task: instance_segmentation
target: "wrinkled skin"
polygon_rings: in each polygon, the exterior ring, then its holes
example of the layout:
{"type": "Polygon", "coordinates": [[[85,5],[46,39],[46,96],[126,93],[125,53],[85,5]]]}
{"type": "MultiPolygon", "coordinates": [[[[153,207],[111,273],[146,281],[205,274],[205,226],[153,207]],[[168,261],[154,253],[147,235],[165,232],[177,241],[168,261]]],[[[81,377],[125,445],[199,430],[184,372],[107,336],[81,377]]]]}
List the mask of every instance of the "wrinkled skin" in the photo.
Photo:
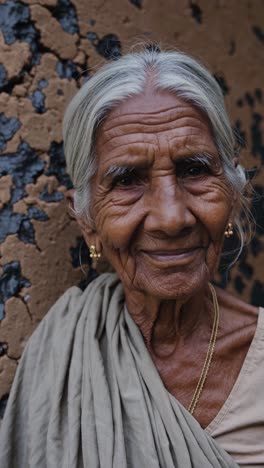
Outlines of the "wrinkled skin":
{"type": "MultiPolygon", "coordinates": [[[[211,332],[214,312],[208,286],[218,266],[225,231],[236,203],[235,196],[226,180],[206,117],[195,107],[172,94],[148,89],[140,96],[131,98],[110,112],[98,131],[96,150],[98,161],[98,170],[92,182],[92,224],[83,219],[79,220],[88,245],[95,244],[98,251],[102,251],[115,269],[124,286],[128,310],[140,329],[165,386],[183,404],[188,407],[202,370],[211,332]]],[[[220,326],[214,359],[195,416],[203,427],[207,426],[217,413],[230,392],[238,374],[255,331],[258,310],[220,292],[219,296],[220,312],[220,326]],[[227,362],[229,371],[227,380],[226,373],[227,362]]]]}

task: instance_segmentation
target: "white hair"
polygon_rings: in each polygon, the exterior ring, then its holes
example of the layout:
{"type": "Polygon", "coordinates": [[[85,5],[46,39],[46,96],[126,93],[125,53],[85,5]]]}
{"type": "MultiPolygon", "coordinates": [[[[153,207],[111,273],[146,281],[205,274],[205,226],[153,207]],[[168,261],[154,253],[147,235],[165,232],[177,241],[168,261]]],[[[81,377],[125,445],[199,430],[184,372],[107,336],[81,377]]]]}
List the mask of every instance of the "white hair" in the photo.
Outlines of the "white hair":
{"type": "Polygon", "coordinates": [[[91,202],[90,183],[91,179],[96,172],[96,162],[95,145],[96,131],[102,121],[112,109],[129,98],[141,94],[146,87],[151,76],[151,84],[155,90],[163,90],[173,93],[197,107],[206,115],[210,123],[214,140],[232,196],[237,196],[236,211],[232,215],[232,220],[241,241],[241,251],[244,241],[244,233],[240,214],[242,209],[247,221],[250,217],[249,205],[244,193],[247,182],[244,169],[239,165],[235,167],[233,159],[235,155],[235,141],[232,129],[225,108],[223,95],[220,87],[215,79],[206,68],[193,58],[181,52],[170,51],[160,52],[157,48],[153,47],[137,52],[133,52],[123,56],[119,59],[103,66],[81,88],[69,104],[64,119],[63,131],[65,156],[68,170],[75,188],[74,203],[74,210],[78,216],[90,216],[91,212],[90,207],[91,202]]]}

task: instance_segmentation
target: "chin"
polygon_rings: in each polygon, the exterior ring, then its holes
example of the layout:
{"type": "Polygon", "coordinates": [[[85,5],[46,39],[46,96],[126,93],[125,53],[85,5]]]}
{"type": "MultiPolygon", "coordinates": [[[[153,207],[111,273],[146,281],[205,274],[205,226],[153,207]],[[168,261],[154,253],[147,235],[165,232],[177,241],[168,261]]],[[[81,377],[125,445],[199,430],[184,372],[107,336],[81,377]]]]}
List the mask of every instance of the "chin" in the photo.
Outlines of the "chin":
{"type": "Polygon", "coordinates": [[[211,278],[209,277],[211,276],[207,267],[203,264],[198,270],[190,272],[175,272],[164,274],[151,274],[151,271],[146,274],[138,275],[134,284],[141,292],[161,300],[186,300],[198,293],[201,289],[207,285],[211,278]]]}

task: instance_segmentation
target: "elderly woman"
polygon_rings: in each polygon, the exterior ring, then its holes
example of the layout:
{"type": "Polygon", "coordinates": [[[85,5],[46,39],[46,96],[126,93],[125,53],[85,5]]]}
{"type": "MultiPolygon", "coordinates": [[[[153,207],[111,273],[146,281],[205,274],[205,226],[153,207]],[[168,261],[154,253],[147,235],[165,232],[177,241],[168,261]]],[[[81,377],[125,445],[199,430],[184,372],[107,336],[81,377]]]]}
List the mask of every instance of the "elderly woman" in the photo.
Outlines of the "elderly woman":
{"type": "Polygon", "coordinates": [[[206,69],[190,57],[178,52],[159,52],[154,48],[131,54],[101,68],[82,88],[70,103],[64,122],[65,154],[75,189],[73,204],[76,216],[94,260],[104,255],[117,273],[101,275],[82,292],[76,286],[67,291],[47,315],[32,337],[20,363],[2,427],[0,468],[67,468],[138,468],[209,467],[264,466],[263,344],[264,336],[264,311],[246,304],[213,286],[211,282],[217,269],[224,238],[233,235],[233,225],[240,237],[243,233],[239,217],[242,211],[248,219],[247,203],[243,193],[246,183],[245,176],[234,155],[234,142],[219,86],[206,69]]]}

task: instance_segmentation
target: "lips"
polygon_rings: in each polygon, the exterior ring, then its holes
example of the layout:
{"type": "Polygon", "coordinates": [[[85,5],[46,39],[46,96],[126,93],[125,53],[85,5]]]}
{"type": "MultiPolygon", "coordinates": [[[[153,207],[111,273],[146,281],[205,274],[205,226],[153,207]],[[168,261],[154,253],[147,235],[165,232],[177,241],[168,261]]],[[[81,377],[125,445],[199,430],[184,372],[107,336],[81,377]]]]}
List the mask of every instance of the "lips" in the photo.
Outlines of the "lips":
{"type": "Polygon", "coordinates": [[[195,247],[178,249],[160,250],[145,250],[146,253],[156,255],[178,255],[186,254],[198,249],[198,248],[202,248],[199,246],[195,247]]]}
{"type": "Polygon", "coordinates": [[[196,256],[201,254],[204,250],[204,247],[198,246],[193,247],[189,248],[158,250],[141,250],[141,253],[154,263],[159,264],[166,266],[173,266],[171,265],[179,266],[187,264],[193,261],[196,256]]]}

